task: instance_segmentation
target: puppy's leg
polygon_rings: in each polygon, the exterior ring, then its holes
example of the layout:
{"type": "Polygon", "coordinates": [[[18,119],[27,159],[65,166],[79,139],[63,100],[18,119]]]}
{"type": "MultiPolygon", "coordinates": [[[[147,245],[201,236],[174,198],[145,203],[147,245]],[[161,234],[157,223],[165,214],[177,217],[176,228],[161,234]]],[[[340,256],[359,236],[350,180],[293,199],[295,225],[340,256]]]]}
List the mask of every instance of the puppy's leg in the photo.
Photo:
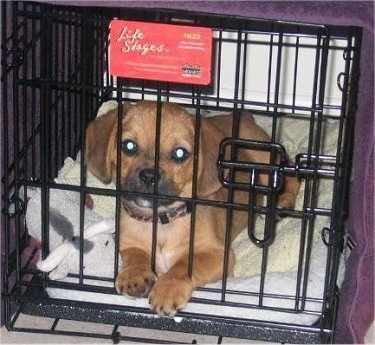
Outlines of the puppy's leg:
{"type": "MultiPolygon", "coordinates": [[[[209,249],[205,252],[195,253],[193,259],[193,273],[191,278],[188,273],[188,264],[189,260],[188,255],[184,255],[167,273],[159,277],[153,288],[149,294],[150,307],[160,315],[166,315],[171,316],[186,306],[195,288],[221,279],[223,270],[223,257],[224,249],[209,249]]],[[[230,251],[228,275],[233,275],[234,259],[234,253],[230,251]]]]}
{"type": "Polygon", "coordinates": [[[301,184],[297,176],[285,176],[284,183],[284,188],[281,194],[279,195],[278,200],[278,207],[283,208],[294,208],[298,192],[301,184]]]}
{"type": "Polygon", "coordinates": [[[123,266],[118,275],[115,285],[116,289],[119,294],[125,294],[136,297],[147,297],[157,278],[153,271],[151,269],[151,256],[143,250],[138,248],[132,247],[121,251],[123,266]]]}

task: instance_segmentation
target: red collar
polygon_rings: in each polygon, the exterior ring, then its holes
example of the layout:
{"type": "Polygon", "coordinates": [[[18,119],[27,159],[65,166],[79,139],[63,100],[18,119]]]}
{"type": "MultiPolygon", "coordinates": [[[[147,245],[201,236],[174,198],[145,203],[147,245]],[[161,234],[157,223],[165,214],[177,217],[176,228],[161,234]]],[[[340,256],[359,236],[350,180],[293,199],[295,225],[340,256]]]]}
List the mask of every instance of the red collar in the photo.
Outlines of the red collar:
{"type": "MultiPolygon", "coordinates": [[[[159,214],[158,215],[158,222],[161,222],[161,224],[166,224],[175,219],[182,217],[191,212],[191,203],[187,203],[177,208],[171,210],[167,212],[163,212],[159,214]]],[[[124,208],[125,209],[129,216],[137,220],[147,222],[152,222],[153,220],[153,216],[140,216],[133,213],[124,205],[123,204],[124,208]]]]}

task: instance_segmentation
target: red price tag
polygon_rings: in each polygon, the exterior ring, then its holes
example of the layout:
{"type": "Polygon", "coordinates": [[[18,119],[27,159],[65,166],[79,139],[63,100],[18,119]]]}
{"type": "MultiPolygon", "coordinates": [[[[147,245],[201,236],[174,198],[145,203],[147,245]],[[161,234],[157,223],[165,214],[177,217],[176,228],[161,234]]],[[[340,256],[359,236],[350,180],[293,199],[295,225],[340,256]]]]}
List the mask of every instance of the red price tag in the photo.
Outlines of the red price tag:
{"type": "Polygon", "coordinates": [[[206,85],[210,83],[211,77],[212,49],[212,30],[208,28],[163,24],[116,20],[112,20],[110,24],[109,64],[111,75],[115,76],[163,81],[206,85]]]}

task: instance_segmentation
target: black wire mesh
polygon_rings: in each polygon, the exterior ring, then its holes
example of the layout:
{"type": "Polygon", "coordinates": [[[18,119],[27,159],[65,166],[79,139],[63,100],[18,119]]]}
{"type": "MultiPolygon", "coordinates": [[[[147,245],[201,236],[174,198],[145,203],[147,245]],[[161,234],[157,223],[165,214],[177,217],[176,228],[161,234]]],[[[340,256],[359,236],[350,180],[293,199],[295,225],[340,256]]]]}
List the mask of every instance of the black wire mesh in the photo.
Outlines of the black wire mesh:
{"type": "MultiPolygon", "coordinates": [[[[13,330],[111,338],[114,342],[129,339],[117,331],[120,326],[126,326],[220,336],[287,342],[326,342],[332,340],[334,329],[339,258],[344,246],[344,227],[358,71],[361,32],[359,28],[304,24],[228,17],[205,14],[162,10],[94,8],[61,6],[22,2],[2,3],[2,56],[3,142],[2,183],[5,188],[2,197],[2,251],[3,269],[2,284],[6,327],[13,330]],[[204,311],[181,311],[182,323],[171,319],[157,319],[147,307],[100,302],[100,296],[115,296],[113,285],[115,276],[105,277],[84,274],[84,249],[82,240],[79,247],[79,272],[69,274],[70,281],[51,280],[34,267],[39,253],[38,244],[28,237],[25,224],[29,188],[40,189],[42,259],[50,253],[51,195],[57,190],[77,193],[79,197],[79,233],[82,238],[85,224],[85,204],[88,195],[110,196],[115,200],[116,222],[118,228],[122,196],[131,194],[118,188],[94,188],[86,183],[87,173],[83,158],[79,163],[81,172],[78,185],[54,182],[67,157],[75,157],[85,146],[85,129],[89,121],[94,119],[101,104],[106,101],[132,102],[150,98],[158,102],[158,124],[156,130],[156,170],[158,165],[161,101],[176,102],[196,115],[196,134],[200,129],[199,117],[218,112],[233,112],[233,137],[222,144],[222,149],[236,150],[256,143],[242,143],[238,138],[238,115],[243,109],[250,110],[257,122],[270,124],[269,134],[272,143],[260,144],[262,150],[268,150],[279,160],[260,167],[250,163],[219,159],[219,171],[238,169],[256,175],[259,168],[275,174],[274,187],[251,184],[239,185],[233,180],[221,179],[231,195],[239,188],[249,188],[266,196],[266,206],[259,206],[253,201],[246,205],[235,204],[230,196],[227,201],[204,200],[196,197],[196,175],[191,198],[179,199],[190,203],[192,215],[190,245],[193,249],[195,229],[195,206],[200,205],[227,209],[227,228],[234,209],[241,209],[264,218],[263,239],[254,235],[253,224],[249,221],[249,237],[260,246],[259,282],[256,288],[244,291],[228,285],[226,273],[218,287],[201,287],[190,303],[204,305],[204,311]],[[214,56],[212,82],[209,86],[184,85],[113,77],[108,74],[108,23],[115,17],[123,19],[211,27],[213,31],[214,56]],[[295,275],[288,293],[272,293],[267,291],[268,265],[272,245],[279,240],[275,232],[277,216],[287,216],[297,221],[299,234],[295,275]],[[285,174],[297,175],[303,180],[304,188],[300,209],[277,210],[274,200],[285,174]],[[323,271],[323,293],[320,299],[309,295],[309,272],[314,269],[311,254],[316,232],[322,232],[327,256],[323,271]],[[314,323],[297,325],[291,321],[275,322],[241,316],[242,309],[314,316],[314,323]],[[108,333],[56,331],[61,318],[114,325],[108,333]],[[295,152],[287,152],[295,163],[288,163],[282,142],[294,137],[283,120],[299,124],[307,139],[295,152]],[[53,326],[33,330],[18,326],[17,322],[23,314],[55,318],[53,326]],[[48,295],[49,288],[98,294],[97,301],[73,301],[68,298],[55,298],[48,295]],[[330,190],[331,200],[328,205],[321,205],[319,198],[322,186],[330,190]],[[216,307],[230,308],[229,316],[209,313],[216,307]],[[328,153],[324,144],[328,134],[333,134],[333,149],[328,153]],[[319,228],[322,218],[325,226],[319,228]]],[[[152,262],[155,267],[157,227],[157,218],[154,214],[152,262]]],[[[113,257],[113,273],[119,269],[117,233],[113,257]]],[[[229,241],[227,237],[223,266],[228,266],[229,241]]],[[[159,196],[157,188],[152,196],[157,202],[168,196],[159,196]]],[[[192,250],[188,268],[191,273],[193,262],[192,250]]],[[[195,135],[195,147],[199,146],[199,135],[195,135]]],[[[134,340],[146,341],[141,335],[134,340]]]]}

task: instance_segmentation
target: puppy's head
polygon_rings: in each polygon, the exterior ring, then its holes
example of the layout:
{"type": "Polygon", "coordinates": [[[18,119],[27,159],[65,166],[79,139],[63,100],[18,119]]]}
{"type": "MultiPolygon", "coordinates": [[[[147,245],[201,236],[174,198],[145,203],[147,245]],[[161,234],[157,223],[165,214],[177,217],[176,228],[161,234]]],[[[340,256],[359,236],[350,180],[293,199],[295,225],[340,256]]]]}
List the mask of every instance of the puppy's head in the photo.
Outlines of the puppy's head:
{"type": "Polygon", "coordinates": [[[167,212],[182,206],[184,203],[172,197],[192,197],[194,159],[198,163],[197,178],[198,186],[196,191],[198,196],[205,196],[220,188],[216,170],[217,148],[213,148],[213,135],[203,121],[200,135],[198,157],[194,157],[195,129],[195,117],[189,114],[180,106],[170,103],[163,103],[161,108],[160,125],[160,136],[157,135],[157,102],[141,101],[134,105],[124,106],[121,120],[122,130],[120,141],[121,145],[120,149],[121,157],[117,158],[118,126],[117,109],[113,110],[89,124],[86,138],[86,153],[88,168],[97,177],[104,182],[115,181],[117,176],[117,163],[121,162],[119,167],[120,185],[122,189],[128,192],[122,203],[127,211],[138,217],[143,218],[152,216],[155,198],[150,196],[156,191],[159,197],[157,203],[159,213],[167,212]],[[159,162],[155,165],[156,155],[159,162]],[[161,198],[166,195],[173,198],[161,198]]]}

